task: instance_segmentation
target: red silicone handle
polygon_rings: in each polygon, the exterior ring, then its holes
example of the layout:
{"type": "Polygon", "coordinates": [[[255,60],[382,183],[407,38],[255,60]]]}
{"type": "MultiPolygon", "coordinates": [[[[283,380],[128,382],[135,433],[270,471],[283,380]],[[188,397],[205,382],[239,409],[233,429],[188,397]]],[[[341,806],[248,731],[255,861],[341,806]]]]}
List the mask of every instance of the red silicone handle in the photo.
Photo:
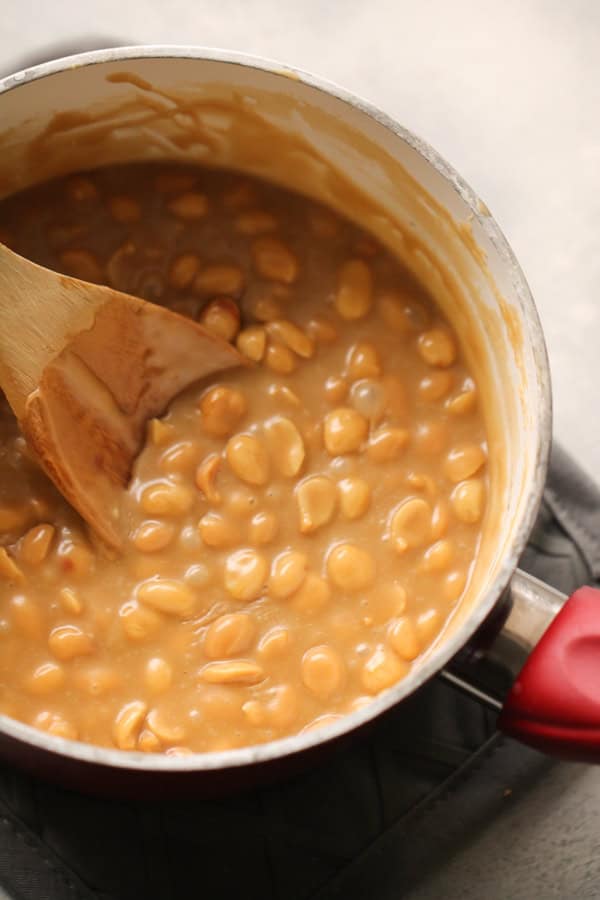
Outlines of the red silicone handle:
{"type": "Polygon", "coordinates": [[[545,752],[563,759],[600,763],[600,590],[584,587],[575,592],[566,602],[532,652],[509,693],[499,719],[499,727],[508,734],[545,752]]]}

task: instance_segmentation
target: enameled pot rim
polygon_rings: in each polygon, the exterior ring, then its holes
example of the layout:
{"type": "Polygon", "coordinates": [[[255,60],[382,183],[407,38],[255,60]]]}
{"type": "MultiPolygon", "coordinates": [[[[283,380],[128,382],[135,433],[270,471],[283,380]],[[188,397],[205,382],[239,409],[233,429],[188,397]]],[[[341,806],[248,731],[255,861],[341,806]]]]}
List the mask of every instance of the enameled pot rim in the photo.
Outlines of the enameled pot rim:
{"type": "Polygon", "coordinates": [[[537,375],[540,428],[536,436],[535,473],[529,498],[510,548],[497,575],[462,624],[453,631],[427,659],[399,683],[373,699],[371,703],[322,728],[263,744],[225,751],[198,753],[177,757],[117,750],[51,736],[7,716],[0,715],[0,731],[17,741],[69,758],[106,767],[152,772],[175,773],[210,771],[250,766],[293,755],[353,731],[403,700],[438,672],[469,640],[507,587],[534,524],[544,488],[551,438],[551,392],[548,359],[539,317],[525,277],[502,231],[475,193],[450,165],[429,145],[365,100],[330,82],[286,64],[237,52],[193,46],[147,45],[96,50],[43,63],[0,79],[0,109],[2,94],[57,73],[71,71],[75,79],[77,69],[87,66],[140,59],[186,59],[215,62],[261,70],[282,78],[291,78],[347,104],[378,123],[417,152],[457,193],[494,247],[520,300],[526,323],[525,339],[530,342],[537,375]]]}

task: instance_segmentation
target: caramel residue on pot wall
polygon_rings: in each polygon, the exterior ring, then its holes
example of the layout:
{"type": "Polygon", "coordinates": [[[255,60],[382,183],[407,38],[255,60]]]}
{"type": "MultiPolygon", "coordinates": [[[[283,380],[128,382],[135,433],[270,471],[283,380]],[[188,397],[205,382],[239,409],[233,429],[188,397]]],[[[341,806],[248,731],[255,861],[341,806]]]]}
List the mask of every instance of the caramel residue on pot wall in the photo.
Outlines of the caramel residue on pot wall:
{"type": "Polygon", "coordinates": [[[159,93],[152,85],[150,82],[130,72],[116,72],[107,76],[106,79],[109,83],[127,83],[146,91],[159,93]]]}

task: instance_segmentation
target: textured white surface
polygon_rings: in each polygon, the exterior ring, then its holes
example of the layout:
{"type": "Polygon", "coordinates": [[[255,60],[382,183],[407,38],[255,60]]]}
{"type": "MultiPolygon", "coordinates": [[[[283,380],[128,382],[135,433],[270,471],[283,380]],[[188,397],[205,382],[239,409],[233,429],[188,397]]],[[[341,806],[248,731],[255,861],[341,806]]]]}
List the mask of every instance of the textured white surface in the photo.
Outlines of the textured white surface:
{"type": "Polygon", "coordinates": [[[562,765],[558,766],[535,786],[524,799],[514,802],[507,798],[504,812],[499,816],[459,854],[440,869],[433,864],[431,877],[404,900],[533,900],[597,900],[600,895],[600,859],[599,855],[600,825],[600,770],[578,765],[562,765]]]}
{"type": "MultiPolygon", "coordinates": [[[[198,0],[107,0],[83,3],[72,0],[5,0],[0,28],[0,52],[4,71],[52,42],[63,41],[69,49],[97,35],[117,43],[192,43],[231,48],[280,59],[338,82],[375,103],[436,147],[463,175],[487,203],[505,231],[529,279],[547,337],[554,382],[556,436],[593,475],[600,479],[600,192],[600,4],[594,0],[421,0],[417,3],[400,0],[219,0],[215,3],[198,0]]],[[[562,766],[533,790],[529,799],[508,810],[476,842],[413,896],[415,900],[470,898],[541,900],[598,897],[597,867],[600,770],[562,766]]]]}

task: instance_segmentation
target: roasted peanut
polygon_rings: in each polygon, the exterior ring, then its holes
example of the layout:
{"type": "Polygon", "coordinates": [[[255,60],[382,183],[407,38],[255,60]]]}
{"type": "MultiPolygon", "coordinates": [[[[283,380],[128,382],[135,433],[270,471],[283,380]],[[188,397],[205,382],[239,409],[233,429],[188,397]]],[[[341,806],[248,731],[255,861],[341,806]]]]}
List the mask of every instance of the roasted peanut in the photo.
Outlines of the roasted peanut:
{"type": "Polygon", "coordinates": [[[406,675],[409,670],[409,665],[398,657],[395,653],[383,646],[379,646],[371,655],[363,665],[361,673],[361,680],[364,688],[371,694],[376,694],[390,687],[406,675]]]}
{"type": "Polygon", "coordinates": [[[202,425],[208,434],[220,437],[231,434],[245,415],[247,411],[247,401],[240,390],[225,385],[215,385],[205,392],[200,399],[199,405],[202,425]]]}
{"type": "Polygon", "coordinates": [[[244,355],[254,362],[260,362],[264,357],[266,346],[266,330],[261,326],[252,326],[240,332],[237,337],[236,345],[238,350],[244,355]]]}
{"type": "MultiPolygon", "coordinates": [[[[271,629],[263,636],[259,643],[257,651],[259,656],[266,660],[282,656],[287,650],[291,642],[290,635],[288,629],[279,626],[271,629]]],[[[294,599],[295,601],[298,595],[298,593],[294,599]]]]}
{"type": "Polygon", "coordinates": [[[466,573],[459,570],[454,570],[446,575],[443,584],[443,591],[445,599],[453,603],[459,599],[465,589],[467,581],[466,573]]]}
{"type": "Polygon", "coordinates": [[[161,627],[163,620],[157,611],[140,605],[135,601],[129,601],[122,605],[119,611],[119,616],[122,628],[129,640],[136,643],[147,641],[156,635],[161,627]]]}
{"type": "Polygon", "coordinates": [[[187,253],[179,256],[175,259],[171,266],[169,274],[169,282],[171,286],[178,290],[183,290],[191,285],[200,268],[200,261],[197,255],[191,253],[187,253]]]}
{"type": "Polygon", "coordinates": [[[288,406],[298,408],[302,406],[301,400],[295,392],[291,390],[288,386],[279,384],[271,384],[268,390],[269,396],[281,401],[285,402],[288,406]]]}
{"type": "Polygon", "coordinates": [[[219,297],[206,305],[199,316],[199,323],[205,327],[210,333],[227,341],[233,341],[238,333],[240,326],[240,316],[239,309],[234,301],[227,297],[219,297]]]}
{"type": "Polygon", "coordinates": [[[160,419],[154,418],[148,424],[149,437],[155,446],[163,446],[169,442],[175,435],[175,429],[173,425],[160,419]]]}
{"type": "Polygon", "coordinates": [[[417,617],[415,625],[421,643],[423,647],[427,646],[439,632],[441,624],[440,615],[437,609],[433,608],[422,612],[417,617]]]}
{"type": "Polygon", "coordinates": [[[451,496],[451,503],[453,511],[457,518],[462,522],[468,524],[475,524],[481,519],[483,512],[485,501],[485,489],[482,479],[469,479],[458,484],[454,489],[451,496]]]}
{"type": "Polygon", "coordinates": [[[367,448],[367,452],[370,459],[377,463],[381,463],[393,461],[399,457],[409,441],[409,433],[406,429],[395,427],[385,427],[380,429],[371,435],[367,448]]]}
{"type": "Polygon", "coordinates": [[[296,370],[297,364],[297,358],[293,352],[285,345],[277,342],[269,342],[265,355],[265,365],[271,370],[280,374],[289,374],[296,370]]]}
{"type": "Polygon", "coordinates": [[[246,660],[226,661],[209,663],[200,671],[199,676],[202,680],[211,684],[242,684],[251,685],[256,684],[265,678],[265,673],[262,667],[256,663],[246,660]]]}
{"type": "Polygon", "coordinates": [[[266,294],[258,297],[254,302],[252,306],[252,315],[258,321],[264,323],[268,323],[276,320],[282,318],[282,308],[278,299],[274,296],[270,294],[266,294]]]}
{"type": "Polygon", "coordinates": [[[421,356],[426,363],[432,366],[444,368],[448,367],[455,362],[457,354],[456,346],[453,338],[447,331],[437,328],[425,332],[420,335],[418,342],[418,349],[421,356]]]}
{"type": "Polygon", "coordinates": [[[65,718],[55,713],[51,713],[47,711],[42,711],[35,719],[33,724],[37,727],[56,737],[75,741],[78,737],[78,732],[75,726],[65,718]]]}
{"type": "Polygon", "coordinates": [[[75,590],[69,587],[63,587],[59,592],[59,600],[64,611],[70,614],[79,615],[83,612],[83,604],[81,598],[75,590]]]}
{"type": "Polygon", "coordinates": [[[449,438],[448,426],[444,421],[428,420],[418,424],[412,435],[412,442],[418,451],[423,454],[434,457],[438,457],[445,451],[449,438]]]}
{"type": "Polygon", "coordinates": [[[348,393],[348,383],[343,377],[334,375],[327,378],[324,385],[324,392],[328,402],[338,405],[345,400],[348,393]]]}
{"type": "Polygon", "coordinates": [[[376,566],[371,554],[351,543],[337,544],[329,553],[327,559],[327,570],[329,577],[335,586],[350,593],[359,591],[368,587],[374,582],[376,573],[376,566]]]}
{"type": "Polygon", "coordinates": [[[221,458],[218,454],[214,453],[204,458],[196,470],[195,481],[196,485],[202,492],[208,502],[215,505],[221,503],[221,495],[216,486],[216,479],[221,463],[221,458]]]}
{"type": "Polygon", "coordinates": [[[19,632],[29,640],[40,642],[42,636],[44,627],[42,614],[38,605],[30,598],[22,594],[16,594],[11,597],[9,604],[9,610],[11,618],[19,632]]]}
{"type": "Polygon", "coordinates": [[[347,262],[340,268],[337,292],[335,298],[335,307],[340,316],[346,320],[357,320],[367,315],[371,308],[373,299],[372,273],[367,263],[360,259],[354,259],[347,262]]]}
{"type": "Polygon", "coordinates": [[[20,557],[24,563],[29,565],[38,566],[45,560],[47,556],[56,531],[54,526],[47,524],[43,524],[35,526],[29,530],[22,540],[20,548],[20,557]]]}
{"type": "Polygon", "coordinates": [[[269,459],[263,443],[253,435],[247,434],[239,434],[229,439],[226,448],[226,455],[229,465],[234,473],[243,481],[252,485],[264,485],[268,481],[270,470],[269,459]]]}
{"type": "Polygon", "coordinates": [[[77,203],[87,203],[96,200],[98,196],[98,191],[94,183],[89,177],[78,175],[69,178],[66,184],[66,188],[68,199],[77,203]]]}
{"type": "Polygon", "coordinates": [[[198,527],[200,534],[205,545],[209,547],[221,549],[232,547],[239,542],[239,531],[234,521],[226,517],[220,513],[211,511],[207,513],[200,519],[198,527]]]}
{"type": "Polygon", "coordinates": [[[142,583],[138,586],[137,597],[140,602],[154,610],[170,615],[181,617],[186,617],[191,614],[195,606],[195,597],[193,591],[183,582],[175,579],[157,578],[142,583]]]}
{"type": "Polygon", "coordinates": [[[371,491],[369,485],[365,480],[358,477],[350,477],[342,480],[338,484],[338,490],[340,498],[340,509],[344,517],[350,520],[358,519],[365,514],[370,504],[371,496],[371,491]]]}
{"type": "Polygon", "coordinates": [[[76,625],[63,625],[55,627],[51,632],[48,641],[48,646],[53,655],[61,661],[71,660],[76,657],[91,654],[94,650],[94,643],[92,637],[76,625]]]}
{"type": "Polygon", "coordinates": [[[265,422],[265,436],[270,455],[275,467],[282,476],[289,478],[294,477],[299,473],[305,458],[305,449],[302,437],[295,424],[288,417],[276,416],[265,422]]]}
{"type": "Polygon", "coordinates": [[[430,572],[437,572],[446,569],[452,561],[454,554],[454,547],[451,541],[447,539],[443,539],[438,541],[430,547],[425,552],[420,566],[423,571],[430,572]]]}
{"type": "Polygon", "coordinates": [[[336,503],[336,492],[334,484],[329,477],[316,475],[306,478],[298,485],[295,492],[299,511],[299,528],[301,533],[309,534],[330,522],[334,514],[336,503]]]}
{"type": "Polygon", "coordinates": [[[59,565],[63,572],[74,578],[81,579],[88,575],[95,565],[95,558],[89,547],[80,540],[74,540],[68,537],[59,542],[56,553],[59,565]]]}
{"type": "Polygon", "coordinates": [[[268,725],[282,729],[288,728],[296,718],[298,711],[297,691],[289,684],[282,684],[266,692],[262,701],[247,701],[242,708],[244,714],[253,725],[268,725]]]}
{"type": "Polygon", "coordinates": [[[172,666],[164,659],[160,657],[151,657],[146,664],[144,674],[146,686],[154,693],[164,692],[171,686],[173,675],[172,666]]]}
{"type": "Polygon", "coordinates": [[[397,552],[402,553],[409,549],[418,547],[427,543],[431,533],[431,525],[432,509],[427,501],[418,497],[408,499],[399,505],[393,513],[390,522],[390,539],[397,552]]]}
{"type": "Polygon", "coordinates": [[[184,473],[188,470],[197,462],[198,450],[197,444],[192,441],[179,441],[164,450],[159,459],[160,467],[168,474],[184,473]]]}
{"type": "Polygon", "coordinates": [[[338,332],[333,324],[326,319],[320,317],[309,320],[307,327],[307,334],[317,342],[327,344],[333,343],[338,338],[338,332]]]}
{"type": "Polygon", "coordinates": [[[257,513],[252,517],[248,527],[248,538],[251,544],[264,545],[271,543],[275,538],[279,529],[279,524],[277,518],[274,513],[264,511],[257,513]]]}
{"type": "Polygon", "coordinates": [[[339,407],[326,415],[324,422],[324,437],[325,447],[331,456],[341,455],[357,451],[365,440],[368,432],[368,421],[354,409],[347,407],[339,407]]]}
{"type": "Polygon", "coordinates": [[[144,512],[150,515],[177,517],[189,511],[193,504],[193,494],[186,486],[165,481],[157,481],[145,487],[140,496],[140,505],[144,512]]]}
{"type": "Polygon", "coordinates": [[[402,616],[391,621],[388,628],[387,633],[388,640],[393,650],[404,660],[411,661],[417,658],[422,648],[413,620],[407,616],[402,616]]]}
{"type": "Polygon", "coordinates": [[[329,645],[324,644],[308,649],[302,659],[302,680],[311,693],[322,699],[328,698],[337,692],[343,684],[345,677],[345,668],[343,660],[339,653],[329,645]]]}
{"type": "Polygon", "coordinates": [[[271,237],[259,237],[252,244],[251,249],[255,268],[258,274],[267,279],[286,284],[291,284],[297,279],[299,272],[299,267],[297,259],[290,249],[279,239],[271,237]]]}
{"type": "Polygon", "coordinates": [[[452,387],[454,379],[452,374],[449,370],[440,369],[432,372],[421,379],[418,388],[420,396],[425,400],[429,402],[433,402],[438,401],[446,397],[452,387]]]}
{"type": "Polygon", "coordinates": [[[367,601],[364,605],[368,612],[369,617],[378,625],[388,622],[393,618],[403,614],[407,605],[407,591],[396,581],[378,583],[368,594],[367,601]]]}
{"type": "Polygon", "coordinates": [[[137,749],[143,752],[152,753],[161,751],[162,746],[160,741],[158,738],[150,729],[143,728],[140,733],[137,742],[137,749]]]}
{"type": "Polygon", "coordinates": [[[448,529],[449,521],[448,505],[446,501],[442,499],[435,504],[432,515],[431,526],[431,539],[437,541],[445,535],[448,529]]]}
{"type": "Polygon", "coordinates": [[[277,599],[284,599],[290,596],[300,588],[306,576],[307,566],[307,559],[305,555],[296,551],[285,551],[273,560],[268,585],[269,594],[277,599]]]}
{"type": "Polygon", "coordinates": [[[412,314],[411,303],[406,297],[399,293],[394,291],[386,291],[379,297],[377,305],[378,312],[385,325],[392,331],[402,335],[407,335],[413,332],[416,327],[414,314],[412,314]]]}
{"type": "Polygon", "coordinates": [[[480,446],[476,444],[463,444],[455,447],[448,453],[444,467],[445,474],[452,482],[457,483],[469,479],[478,472],[482,468],[486,461],[486,455],[480,446]]]}
{"type": "Polygon", "coordinates": [[[147,705],[141,701],[132,701],[121,708],[115,719],[112,732],[114,742],[119,749],[128,750],[133,750],[136,746],[138,735],[147,712],[147,705]]]}
{"type": "Polygon", "coordinates": [[[235,600],[250,601],[259,597],[266,587],[268,568],[266,560],[262,555],[251,549],[242,549],[230,555],[226,560],[224,581],[226,590],[235,600]]]}
{"type": "Polygon", "coordinates": [[[196,276],[193,283],[193,289],[195,293],[207,295],[221,295],[235,297],[239,296],[244,286],[244,276],[242,270],[236,266],[228,264],[215,264],[204,267],[196,276]]]}
{"type": "Polygon", "coordinates": [[[275,320],[268,323],[266,327],[267,334],[277,341],[283,344],[300,357],[307,359],[313,356],[315,351],[314,341],[308,336],[297,326],[286,320],[275,320]]]}
{"type": "Polygon", "coordinates": [[[299,588],[290,599],[290,603],[294,610],[306,615],[312,615],[318,613],[329,602],[331,595],[331,591],[326,581],[325,581],[313,572],[308,572],[303,582],[299,588]]]}
{"type": "Polygon", "coordinates": [[[23,581],[24,577],[23,573],[11,556],[9,556],[7,551],[4,547],[0,547],[0,578],[3,578],[7,581],[12,581],[16,582],[23,581]]]}
{"type": "Polygon", "coordinates": [[[186,731],[182,726],[173,724],[168,721],[168,717],[157,708],[153,708],[147,714],[145,720],[149,729],[159,739],[162,744],[177,744],[184,740],[186,736],[186,731]]]}
{"type": "Polygon", "coordinates": [[[63,668],[59,664],[52,662],[48,662],[37,666],[31,675],[29,675],[25,681],[24,686],[28,693],[36,695],[48,695],[54,693],[62,688],[65,682],[65,673],[63,668]]]}
{"type": "Polygon", "coordinates": [[[465,415],[473,411],[476,405],[477,396],[474,388],[465,391],[452,398],[446,399],[445,407],[449,413],[455,416],[460,416],[465,415]]]}
{"type": "Polygon", "coordinates": [[[360,342],[352,346],[346,359],[346,368],[349,379],[353,381],[358,379],[375,378],[381,374],[382,368],[378,352],[372,343],[364,342],[360,342]]]}
{"type": "Polygon", "coordinates": [[[209,659],[216,659],[234,656],[247,651],[253,643],[256,635],[256,626],[252,617],[244,613],[236,613],[221,616],[212,623],[206,633],[203,646],[204,652],[209,659]]]}

